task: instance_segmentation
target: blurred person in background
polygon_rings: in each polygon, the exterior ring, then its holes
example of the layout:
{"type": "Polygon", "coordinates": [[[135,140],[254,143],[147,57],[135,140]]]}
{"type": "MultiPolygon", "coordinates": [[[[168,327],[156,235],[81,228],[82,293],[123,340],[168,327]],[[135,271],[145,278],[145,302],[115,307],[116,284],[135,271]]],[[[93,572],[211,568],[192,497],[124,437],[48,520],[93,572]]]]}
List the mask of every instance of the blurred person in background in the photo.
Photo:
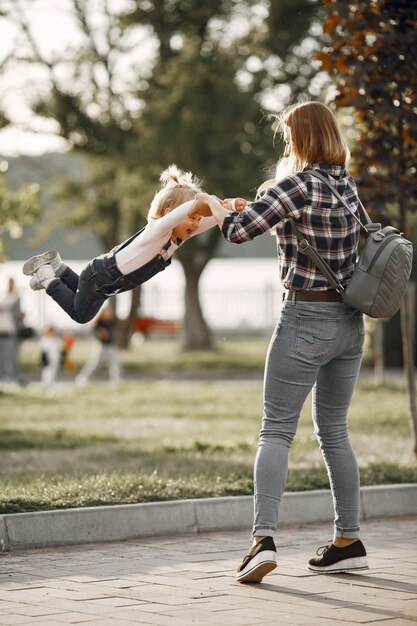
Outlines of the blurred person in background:
{"type": "Polygon", "coordinates": [[[47,325],[43,328],[40,340],[42,373],[41,374],[41,383],[44,388],[50,388],[56,383],[63,358],[63,340],[52,325],[47,325]]]}
{"type": "Polygon", "coordinates": [[[119,351],[116,342],[117,321],[111,307],[107,306],[101,310],[94,323],[94,334],[97,341],[93,345],[90,357],[85,366],[76,378],[77,385],[84,385],[91,377],[102,365],[106,364],[108,368],[110,382],[118,382],[120,379],[120,368],[119,351]]]}
{"type": "Polygon", "coordinates": [[[13,278],[9,278],[7,284],[6,291],[0,299],[0,380],[5,380],[15,382],[21,382],[21,377],[19,363],[18,327],[23,317],[20,307],[20,298],[13,278]]]}

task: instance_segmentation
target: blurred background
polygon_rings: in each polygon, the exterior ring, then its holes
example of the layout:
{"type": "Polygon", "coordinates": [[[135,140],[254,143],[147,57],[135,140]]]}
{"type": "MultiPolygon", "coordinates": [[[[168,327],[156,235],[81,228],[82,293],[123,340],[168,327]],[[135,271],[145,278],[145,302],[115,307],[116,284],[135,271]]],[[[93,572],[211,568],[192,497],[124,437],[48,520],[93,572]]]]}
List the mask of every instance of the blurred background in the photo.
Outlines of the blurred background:
{"type": "MultiPolygon", "coordinates": [[[[408,62],[414,34],[406,32],[405,2],[348,5],[344,2],[308,0],[269,1],[217,0],[206,5],[192,0],[153,2],[149,0],[2,0],[0,19],[0,167],[2,191],[2,264],[0,268],[0,292],[13,277],[20,295],[26,324],[37,331],[51,321],[61,330],[84,334],[87,330],[73,323],[42,293],[32,293],[20,270],[22,260],[44,249],[58,249],[65,260],[79,270],[92,257],[110,249],[144,224],[149,202],[158,187],[159,172],[173,162],[202,179],[205,189],[222,197],[237,195],[252,199],[258,185],[271,175],[282,149],[279,137],[274,137],[271,116],[298,99],[321,99],[334,107],[353,151],[351,169],[357,174],[362,197],[376,219],[398,220],[413,237],[415,201],[403,195],[405,181],[415,184],[415,167],[407,165],[415,149],[414,79],[408,62]],[[402,129],[388,128],[391,115],[401,116],[402,129]],[[383,43],[396,40],[396,54],[387,51],[383,43]],[[392,154],[401,154],[401,164],[393,165],[392,154]],[[356,37],[348,49],[345,44],[351,32],[356,37]],[[369,76],[377,70],[377,82],[369,76]]],[[[214,332],[270,332],[280,311],[281,290],[277,277],[274,237],[266,235],[245,246],[228,245],[215,230],[181,248],[171,272],[158,276],[140,290],[117,298],[113,305],[123,323],[120,340],[126,348],[137,317],[182,321],[181,343],[184,349],[212,349],[214,332]]],[[[399,317],[384,325],[382,352],[389,366],[400,366],[403,361],[399,317]]]]}
{"type": "MultiPolygon", "coordinates": [[[[270,334],[280,314],[282,291],[278,278],[275,237],[268,234],[240,247],[225,242],[216,228],[181,247],[171,268],[134,291],[111,299],[117,361],[110,361],[109,379],[132,378],[136,386],[121,389],[123,400],[98,388],[47,396],[22,387],[35,380],[47,388],[57,381],[84,383],[106,355],[106,349],[97,352],[96,324],[75,325],[44,292],[32,292],[20,269],[25,258],[55,248],[76,271],[142,227],[162,170],[172,163],[202,179],[204,189],[221,197],[254,197],[257,187],[272,175],[283,148],[271,117],[291,103],[310,98],[326,102],[335,112],[352,152],[349,167],[357,182],[362,201],[375,220],[396,226],[414,242],[417,238],[417,69],[416,42],[417,4],[404,1],[278,0],[0,0],[0,336],[12,339],[14,358],[2,353],[2,382],[19,384],[17,389],[0,388],[4,419],[0,440],[11,450],[4,458],[4,472],[58,472],[66,465],[68,472],[123,467],[139,472],[136,458],[144,458],[147,473],[174,451],[183,456],[185,477],[189,475],[188,459],[222,450],[226,477],[233,457],[246,482],[238,493],[250,492],[251,456],[245,453],[256,445],[263,364],[270,334]],[[243,380],[233,386],[203,387],[174,383],[165,402],[166,383],[147,383],[147,377],[175,376],[190,379],[198,375],[243,380]],[[190,403],[198,413],[190,441],[180,426],[188,419],[190,403]],[[49,350],[58,359],[56,369],[45,372],[44,353],[49,350]],[[245,405],[251,435],[242,434],[240,404],[245,405]],[[235,419],[229,444],[223,437],[226,418],[235,419]],[[145,421],[150,428],[147,454],[142,446],[145,421]],[[2,326],[6,309],[13,314],[15,326],[2,326]],[[166,416],[166,432],[154,439],[166,416]],[[108,449],[108,462],[94,446],[108,449]],[[77,434],[71,430],[75,411],[77,434]],[[213,423],[222,416],[217,432],[213,423]]],[[[390,320],[366,320],[367,344],[353,428],[362,467],[373,461],[409,462],[417,451],[417,405],[415,395],[415,266],[402,310],[390,320]]],[[[295,449],[294,465],[311,467],[319,457],[310,449],[311,425],[305,426],[305,438],[295,449]]],[[[387,476],[386,470],[372,474],[371,483],[387,476]]],[[[406,475],[404,468],[390,476],[396,482],[406,475]]],[[[219,470],[220,460],[212,457],[213,473],[219,470]]],[[[204,494],[206,476],[198,488],[204,494]]]]}

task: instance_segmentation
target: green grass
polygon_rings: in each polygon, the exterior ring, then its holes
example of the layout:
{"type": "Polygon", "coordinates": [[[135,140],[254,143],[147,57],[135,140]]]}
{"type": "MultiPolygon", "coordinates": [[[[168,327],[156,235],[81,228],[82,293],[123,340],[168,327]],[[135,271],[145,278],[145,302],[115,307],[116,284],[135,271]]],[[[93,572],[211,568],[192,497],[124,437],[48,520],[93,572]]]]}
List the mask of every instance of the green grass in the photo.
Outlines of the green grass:
{"type": "MultiPolygon", "coordinates": [[[[71,507],[252,493],[252,470],[262,414],[262,382],[259,369],[257,378],[236,381],[221,373],[217,380],[145,379],[138,373],[137,378],[114,385],[104,382],[95,382],[83,388],[65,386],[46,393],[39,387],[4,388],[0,393],[0,513],[71,507]]],[[[362,484],[417,482],[417,465],[412,456],[405,387],[399,382],[376,388],[371,381],[361,381],[352,404],[350,415],[351,438],[362,470],[362,484]]],[[[327,488],[328,482],[312,427],[309,401],[303,410],[296,438],[290,452],[290,469],[287,490],[327,488]]],[[[252,354],[252,363],[263,360],[256,355],[259,349],[242,342],[239,354],[252,354]]],[[[164,357],[160,344],[152,343],[158,350],[154,358],[157,363],[164,357]]],[[[181,358],[172,346],[172,363],[181,358]]],[[[212,359],[222,360],[225,354],[217,353],[212,359]]],[[[190,359],[200,360],[202,356],[190,355],[190,359]]]]}
{"type": "MultiPolygon", "coordinates": [[[[89,506],[96,506],[220,496],[252,495],[252,477],[249,468],[222,476],[212,472],[171,478],[155,470],[150,474],[142,474],[122,472],[88,473],[80,475],[65,475],[29,477],[21,477],[17,479],[1,480],[2,496],[0,500],[0,513],[7,513],[89,506]]],[[[417,465],[404,466],[390,463],[373,463],[362,470],[361,485],[390,484],[417,482],[417,465]]],[[[293,469],[289,474],[286,491],[304,491],[314,489],[329,489],[329,484],[324,467],[314,467],[306,469],[293,469]]]]}
{"type": "Polygon", "coordinates": [[[26,430],[7,428],[0,428],[0,450],[22,450],[37,449],[41,450],[48,449],[73,449],[82,446],[87,446],[97,442],[102,443],[117,441],[116,437],[106,436],[102,436],[98,434],[87,436],[81,436],[76,433],[63,429],[53,429],[47,432],[28,429],[26,430]]]}

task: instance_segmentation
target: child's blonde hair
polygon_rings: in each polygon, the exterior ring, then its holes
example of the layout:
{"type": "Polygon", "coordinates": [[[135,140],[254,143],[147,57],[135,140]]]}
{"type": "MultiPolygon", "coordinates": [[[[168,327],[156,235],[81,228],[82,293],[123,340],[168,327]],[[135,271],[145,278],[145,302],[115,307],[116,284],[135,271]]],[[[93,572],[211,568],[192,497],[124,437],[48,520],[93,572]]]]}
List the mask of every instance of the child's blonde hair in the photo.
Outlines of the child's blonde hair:
{"type": "Polygon", "coordinates": [[[148,215],[148,220],[161,218],[165,213],[167,209],[171,210],[185,202],[194,199],[196,193],[201,192],[200,181],[195,178],[191,172],[184,172],[178,168],[174,163],[160,174],[160,180],[162,184],[162,188],[155,195],[151,203],[148,215]]]}
{"type": "Polygon", "coordinates": [[[349,150],[343,138],[335,116],[325,104],[313,101],[308,101],[289,106],[276,118],[277,130],[283,134],[286,126],[290,131],[290,137],[291,149],[289,155],[284,157],[278,162],[274,179],[269,180],[262,184],[258,190],[258,196],[276,182],[289,175],[302,171],[305,167],[310,167],[313,163],[335,165],[344,165],[349,157],[349,150]]]}

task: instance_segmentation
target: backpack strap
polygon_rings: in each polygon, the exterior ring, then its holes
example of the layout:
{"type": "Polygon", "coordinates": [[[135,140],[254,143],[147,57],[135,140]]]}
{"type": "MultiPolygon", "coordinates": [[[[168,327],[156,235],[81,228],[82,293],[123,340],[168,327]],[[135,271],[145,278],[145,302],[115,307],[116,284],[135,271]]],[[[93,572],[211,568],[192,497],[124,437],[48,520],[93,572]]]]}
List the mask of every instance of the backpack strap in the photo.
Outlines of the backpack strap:
{"type": "Polygon", "coordinates": [[[340,293],[343,293],[344,288],[333,271],[316,250],[312,247],[304,236],[295,222],[292,218],[288,218],[297,237],[298,243],[298,249],[312,260],[313,263],[317,266],[327,279],[331,286],[340,293]]]}
{"type": "MultiPolygon", "coordinates": [[[[297,237],[299,250],[311,259],[311,260],[320,270],[334,289],[341,294],[344,292],[344,288],[331,268],[311,245],[301,232],[297,224],[292,218],[288,218],[297,237]]],[[[355,213],[348,205],[344,199],[324,175],[314,170],[310,169],[305,172],[322,181],[346,208],[360,226],[367,234],[381,230],[381,224],[377,223],[373,223],[359,198],[359,207],[362,212],[362,217],[366,223],[364,225],[355,213]]]]}
{"type": "MultiPolygon", "coordinates": [[[[338,292],[343,294],[344,288],[331,268],[311,245],[301,232],[298,226],[294,220],[290,219],[292,227],[297,237],[299,250],[311,259],[311,260],[327,279],[331,286],[338,292]]],[[[358,197],[359,207],[362,212],[362,216],[366,224],[364,224],[350,207],[344,199],[326,177],[313,169],[309,169],[304,172],[318,179],[326,185],[353,217],[367,235],[371,232],[380,229],[380,224],[373,224],[369,216],[358,197]]]]}

